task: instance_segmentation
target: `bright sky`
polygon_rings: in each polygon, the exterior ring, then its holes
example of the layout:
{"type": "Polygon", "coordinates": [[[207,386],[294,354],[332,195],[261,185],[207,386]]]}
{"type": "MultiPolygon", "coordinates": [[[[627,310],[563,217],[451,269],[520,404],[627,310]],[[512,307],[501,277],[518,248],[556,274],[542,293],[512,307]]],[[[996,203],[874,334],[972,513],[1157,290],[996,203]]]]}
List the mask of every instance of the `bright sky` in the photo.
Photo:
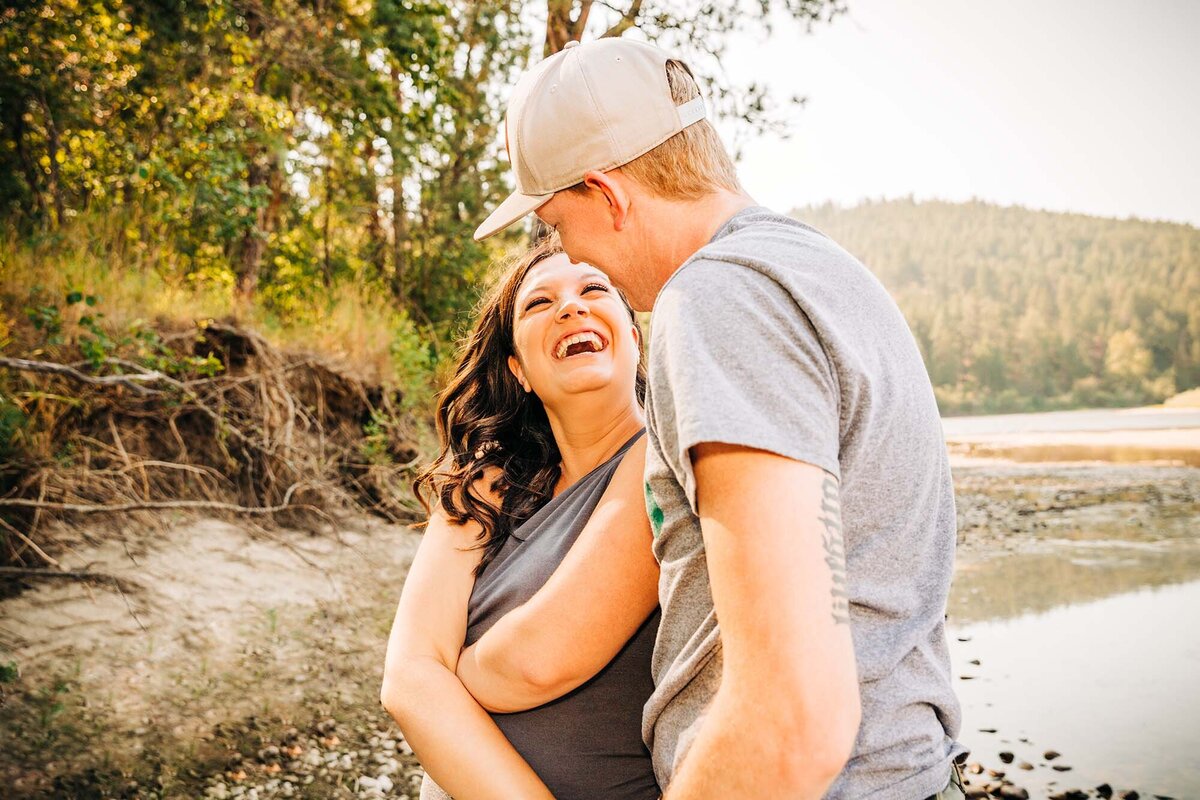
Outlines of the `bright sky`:
{"type": "Polygon", "coordinates": [[[780,97],[807,95],[808,105],[794,114],[794,135],[788,140],[762,139],[746,148],[739,169],[745,185],[758,201],[780,210],[829,200],[848,205],[866,198],[907,196],[964,200],[973,197],[1000,203],[1109,216],[1172,220],[1200,225],[1200,0],[1153,0],[1139,3],[1096,0],[846,0],[850,12],[808,36],[795,24],[780,23],[769,40],[760,34],[738,40],[730,49],[725,65],[731,75],[768,81],[780,97]]]}

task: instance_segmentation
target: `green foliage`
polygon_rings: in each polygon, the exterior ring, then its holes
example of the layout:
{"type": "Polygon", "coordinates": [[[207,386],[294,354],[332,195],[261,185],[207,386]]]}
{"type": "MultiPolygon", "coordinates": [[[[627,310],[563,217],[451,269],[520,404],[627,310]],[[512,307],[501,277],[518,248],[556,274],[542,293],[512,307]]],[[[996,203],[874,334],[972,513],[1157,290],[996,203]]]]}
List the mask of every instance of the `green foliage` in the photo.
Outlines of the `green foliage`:
{"type": "Polygon", "coordinates": [[[0,663],[0,683],[13,683],[17,681],[20,676],[20,671],[18,665],[15,661],[9,661],[4,663],[0,663]]]}
{"type": "MultiPolygon", "coordinates": [[[[474,228],[510,189],[500,136],[505,95],[543,36],[529,27],[538,11],[519,0],[279,0],[144,4],[120,0],[32,0],[0,10],[0,219],[30,246],[60,256],[52,241],[63,235],[67,243],[98,219],[120,221],[119,236],[106,230],[94,246],[104,259],[172,286],[193,286],[197,295],[223,294],[241,308],[247,300],[281,323],[322,319],[338,286],[355,285],[383,291],[404,320],[394,325],[393,359],[405,375],[435,368],[466,323],[490,261],[521,235],[519,231],[481,245],[471,238],[474,228]]],[[[713,5],[700,14],[681,0],[629,1],[606,4],[547,3],[546,32],[557,42],[638,28],[644,36],[680,50],[714,81],[714,106],[758,129],[771,126],[761,85],[732,88],[722,77],[718,61],[729,35],[743,22],[768,30],[773,16],[807,25],[829,19],[841,9],[834,0],[713,5]]],[[[94,367],[120,345],[106,318],[77,319],[79,344],[94,367]]],[[[51,303],[29,305],[47,346],[62,343],[51,303]]]]}
{"type": "Polygon", "coordinates": [[[860,258],[880,278],[903,311],[925,359],[943,413],[984,413],[1159,402],[1179,391],[1200,385],[1200,230],[1184,225],[1041,212],[976,202],[960,203],[898,201],[865,203],[849,210],[828,205],[797,210],[793,214],[823,231],[860,258]]]}

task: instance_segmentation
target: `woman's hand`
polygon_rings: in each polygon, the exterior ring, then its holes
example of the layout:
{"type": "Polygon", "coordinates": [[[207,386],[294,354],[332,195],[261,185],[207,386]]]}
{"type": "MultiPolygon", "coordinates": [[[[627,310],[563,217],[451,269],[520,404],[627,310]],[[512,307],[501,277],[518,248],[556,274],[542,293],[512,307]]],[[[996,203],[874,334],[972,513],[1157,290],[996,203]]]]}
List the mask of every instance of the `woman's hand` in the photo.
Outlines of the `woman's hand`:
{"type": "Polygon", "coordinates": [[[508,613],[457,659],[457,675],[482,706],[493,712],[511,712],[537,707],[572,690],[600,671],[621,649],[658,605],[658,565],[652,553],[652,535],[645,507],[643,480],[646,440],[644,435],[627,451],[582,533],[550,579],[528,602],[508,613]]]}

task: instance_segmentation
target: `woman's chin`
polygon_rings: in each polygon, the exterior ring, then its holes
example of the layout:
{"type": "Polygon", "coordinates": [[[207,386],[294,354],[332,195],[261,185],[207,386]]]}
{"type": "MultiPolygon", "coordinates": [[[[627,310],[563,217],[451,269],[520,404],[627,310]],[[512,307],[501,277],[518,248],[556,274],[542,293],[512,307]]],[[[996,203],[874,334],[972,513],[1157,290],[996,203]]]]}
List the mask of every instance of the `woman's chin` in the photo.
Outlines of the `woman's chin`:
{"type": "Polygon", "coordinates": [[[615,398],[619,395],[623,397],[628,391],[626,387],[615,385],[624,382],[616,381],[610,365],[602,364],[584,365],[580,364],[566,374],[560,374],[552,395],[566,399],[574,398],[584,395],[591,395],[609,393],[615,398]]]}

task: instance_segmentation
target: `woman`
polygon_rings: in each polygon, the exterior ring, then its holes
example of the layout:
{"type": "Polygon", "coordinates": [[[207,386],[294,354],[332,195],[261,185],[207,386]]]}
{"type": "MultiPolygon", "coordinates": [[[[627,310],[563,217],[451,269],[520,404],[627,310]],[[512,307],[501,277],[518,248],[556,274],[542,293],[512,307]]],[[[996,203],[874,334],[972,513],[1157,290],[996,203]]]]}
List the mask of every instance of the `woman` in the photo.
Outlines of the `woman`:
{"type": "Polygon", "coordinates": [[[657,798],[660,794],[640,732],[641,707],[651,691],[650,660],[657,624],[657,573],[643,501],[644,423],[641,402],[644,386],[640,334],[630,308],[604,275],[588,265],[570,263],[554,240],[529,251],[483,303],[453,379],[438,401],[439,459],[417,480],[417,490],[431,489],[437,502],[403,590],[389,641],[381,700],[400,726],[427,771],[421,797],[490,798],[657,798]],[[605,603],[577,602],[603,592],[605,603]]]}

